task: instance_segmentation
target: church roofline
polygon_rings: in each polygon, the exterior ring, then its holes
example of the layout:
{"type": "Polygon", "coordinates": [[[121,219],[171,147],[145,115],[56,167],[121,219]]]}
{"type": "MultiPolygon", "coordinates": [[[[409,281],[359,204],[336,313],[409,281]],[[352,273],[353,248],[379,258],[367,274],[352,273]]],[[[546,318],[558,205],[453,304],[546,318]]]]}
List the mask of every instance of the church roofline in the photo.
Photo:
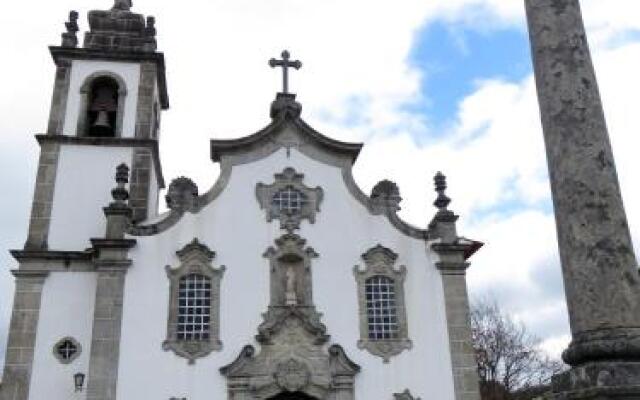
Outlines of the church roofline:
{"type": "Polygon", "coordinates": [[[98,61],[96,60],[109,61],[154,62],[158,69],[158,85],[160,96],[160,101],[163,111],[169,108],[169,100],[167,86],[165,61],[163,52],[138,52],[106,50],[87,48],[72,48],[56,46],[49,46],[50,52],[54,61],[58,65],[65,60],[85,60],[98,61]]]}
{"type": "Polygon", "coordinates": [[[325,136],[314,129],[305,122],[299,117],[292,117],[288,114],[281,114],[280,116],[276,116],[270,124],[261,130],[251,135],[234,139],[211,139],[211,159],[215,162],[219,162],[223,156],[253,151],[270,139],[273,135],[278,133],[284,125],[288,123],[293,125],[315,144],[329,152],[347,156],[351,161],[352,165],[356,161],[363,146],[363,143],[354,143],[344,142],[325,136]]]}

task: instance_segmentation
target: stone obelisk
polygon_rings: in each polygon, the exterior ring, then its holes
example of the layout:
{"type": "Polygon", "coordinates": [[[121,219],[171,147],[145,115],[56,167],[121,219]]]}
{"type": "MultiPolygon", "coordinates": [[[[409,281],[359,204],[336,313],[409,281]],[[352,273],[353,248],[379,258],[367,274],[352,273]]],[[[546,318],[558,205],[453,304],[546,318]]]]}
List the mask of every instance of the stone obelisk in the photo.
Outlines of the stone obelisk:
{"type": "Polygon", "coordinates": [[[553,389],[556,398],[569,399],[640,399],[640,280],[622,200],[602,105],[578,0],[525,0],[538,95],[551,182],[561,261],[573,342],[563,354],[564,360],[572,366],[571,370],[554,378],[553,389]]]}

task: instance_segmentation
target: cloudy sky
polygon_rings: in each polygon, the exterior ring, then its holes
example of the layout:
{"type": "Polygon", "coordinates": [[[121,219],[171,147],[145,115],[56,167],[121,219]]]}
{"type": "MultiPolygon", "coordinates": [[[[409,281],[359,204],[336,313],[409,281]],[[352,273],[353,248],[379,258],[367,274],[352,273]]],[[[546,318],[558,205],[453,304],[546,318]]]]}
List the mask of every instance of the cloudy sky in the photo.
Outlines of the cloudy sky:
{"type": "MultiPolygon", "coordinates": [[[[542,136],[535,94],[522,0],[135,0],[134,11],[157,16],[159,47],[166,54],[171,108],[163,118],[161,154],[167,180],[183,174],[192,177],[203,190],[213,184],[219,171],[208,157],[208,139],[245,136],[268,124],[268,108],[280,83],[279,73],[267,67],[267,60],[286,48],[305,65],[292,76],[292,86],[303,106],[303,119],[324,133],[339,140],[367,143],[355,168],[356,179],[365,192],[384,177],[398,182],[404,199],[401,215],[414,225],[425,226],[433,213],[432,175],[440,169],[448,176],[453,209],[460,215],[460,233],[487,244],[474,258],[468,277],[472,297],[495,296],[501,305],[543,339],[543,348],[557,356],[569,338],[542,136]]],[[[6,251],[24,244],[39,150],[32,134],[45,131],[55,70],[46,46],[58,43],[69,9],[81,11],[81,29],[87,29],[86,11],[111,7],[111,0],[23,0],[6,3],[0,16],[0,129],[0,280],[0,359],[3,359],[13,286],[9,270],[17,265],[6,251]]],[[[640,131],[637,95],[640,91],[640,4],[637,0],[582,0],[583,7],[636,250],[640,250],[640,188],[638,184],[640,131]]]]}

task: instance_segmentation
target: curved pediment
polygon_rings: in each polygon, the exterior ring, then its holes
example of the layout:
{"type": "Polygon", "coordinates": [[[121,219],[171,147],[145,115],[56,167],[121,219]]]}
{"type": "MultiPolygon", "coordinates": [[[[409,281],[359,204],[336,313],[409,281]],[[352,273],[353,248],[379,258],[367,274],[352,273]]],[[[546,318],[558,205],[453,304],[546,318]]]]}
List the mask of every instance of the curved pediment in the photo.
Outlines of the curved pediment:
{"type": "Polygon", "coordinates": [[[364,193],[353,179],[352,168],[363,146],[363,143],[347,143],[330,138],[316,131],[300,118],[301,106],[295,99],[295,95],[279,93],[271,108],[272,122],[265,128],[251,135],[235,139],[211,139],[211,159],[220,163],[220,175],[212,188],[201,196],[191,184],[171,184],[169,190],[171,211],[152,224],[138,225],[129,228],[128,233],[135,236],[155,235],[175,225],[185,213],[198,213],[219,196],[228,184],[234,167],[259,161],[282,149],[286,149],[288,154],[293,149],[320,163],[341,169],[343,181],[349,193],[372,215],[384,215],[392,226],[407,236],[424,240],[433,239],[431,230],[417,228],[403,221],[398,215],[401,200],[397,187],[392,182],[384,181],[375,187],[371,196],[364,193]]]}
{"type": "Polygon", "coordinates": [[[271,113],[273,120],[267,127],[251,135],[240,138],[223,140],[211,139],[211,159],[216,162],[222,162],[225,157],[233,158],[232,164],[236,165],[262,158],[283,147],[289,149],[293,147],[298,148],[304,153],[309,153],[314,158],[324,161],[328,158],[347,159],[353,164],[356,160],[363,145],[362,143],[347,143],[330,138],[316,131],[300,118],[300,104],[295,101],[295,95],[280,93],[273,104],[271,113]]]}

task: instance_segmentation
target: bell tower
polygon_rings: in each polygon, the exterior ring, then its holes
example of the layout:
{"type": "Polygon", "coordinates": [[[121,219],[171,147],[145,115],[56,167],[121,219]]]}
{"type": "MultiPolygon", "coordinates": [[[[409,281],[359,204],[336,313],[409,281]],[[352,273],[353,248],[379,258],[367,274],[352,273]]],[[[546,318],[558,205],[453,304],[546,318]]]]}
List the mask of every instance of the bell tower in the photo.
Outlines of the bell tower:
{"type": "Polygon", "coordinates": [[[164,186],[158,153],[161,113],[169,107],[163,54],[157,51],[155,19],[131,12],[132,0],[117,0],[110,10],[95,10],[88,13],[89,30],[84,34],[84,43],[80,45],[78,35],[80,29],[78,12],[71,11],[60,46],[50,47],[56,71],[50,115],[46,133],[36,135],[41,151],[26,249],[78,250],[86,248],[90,238],[99,236],[104,230],[103,205],[108,203],[113,169],[123,162],[131,167],[131,201],[134,221],[138,222],[153,216],[157,213],[158,193],[164,186]]]}

